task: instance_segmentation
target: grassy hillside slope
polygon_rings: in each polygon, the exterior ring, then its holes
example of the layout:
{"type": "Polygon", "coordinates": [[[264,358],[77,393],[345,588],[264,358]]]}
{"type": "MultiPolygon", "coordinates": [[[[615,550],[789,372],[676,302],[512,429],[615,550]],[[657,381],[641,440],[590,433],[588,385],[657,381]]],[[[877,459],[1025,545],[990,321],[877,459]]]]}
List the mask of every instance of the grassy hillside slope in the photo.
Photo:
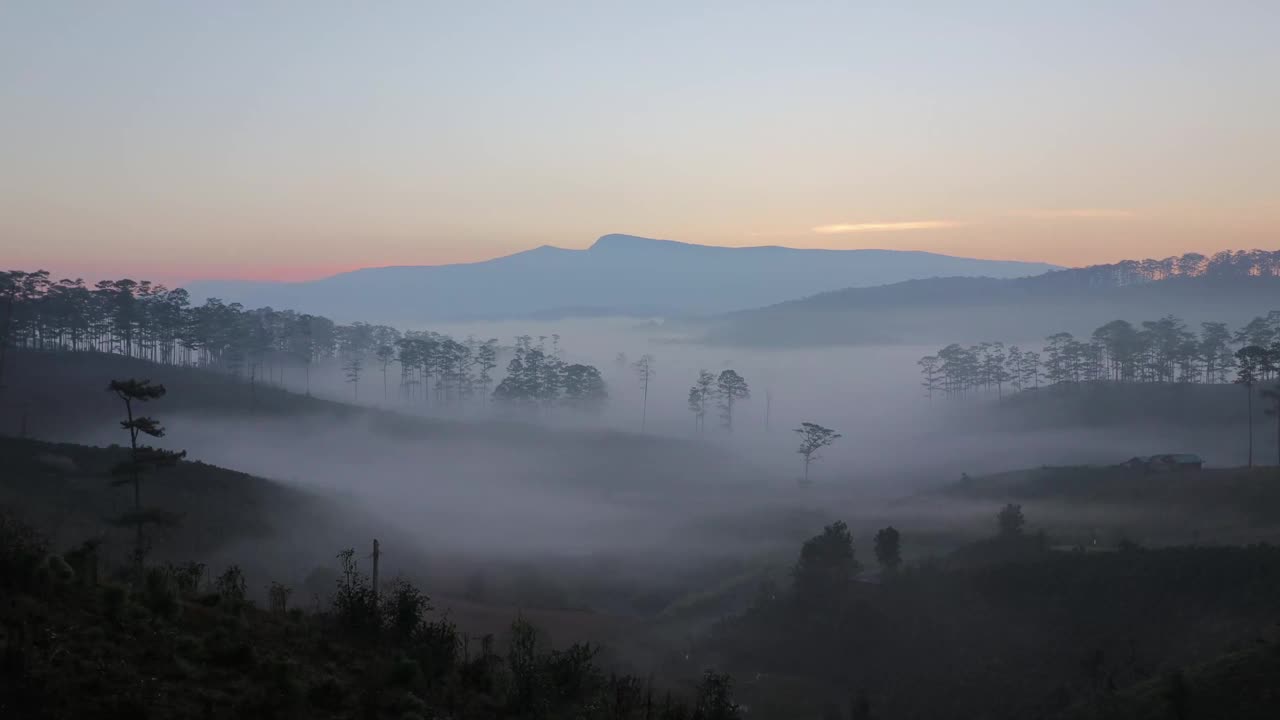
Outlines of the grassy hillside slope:
{"type": "MultiPolygon", "coordinates": [[[[689,678],[644,679],[607,672],[594,645],[550,645],[545,634],[526,619],[509,615],[507,631],[497,635],[467,635],[412,585],[397,582],[374,596],[367,576],[354,571],[335,583],[333,602],[310,612],[291,605],[288,595],[274,595],[270,604],[256,607],[244,598],[244,585],[234,575],[196,581],[181,571],[151,566],[141,579],[98,577],[83,558],[67,561],[47,554],[43,539],[9,517],[0,517],[0,717],[31,719],[251,718],[262,719],[356,718],[402,720],[443,717],[471,720],[528,717],[572,717],[593,720],[689,716],[682,697],[707,702],[708,688],[694,689],[689,678]]],[[[723,681],[713,677],[709,687],[723,687],[723,681]]]]}
{"type": "MultiPolygon", "coordinates": [[[[143,481],[143,504],[177,514],[178,524],[152,532],[152,558],[159,562],[196,560],[217,568],[220,563],[238,563],[255,579],[295,580],[273,574],[290,567],[299,577],[315,566],[330,564],[335,551],[354,544],[364,544],[379,527],[370,517],[315,494],[247,474],[197,462],[183,462],[150,474],[143,481]]],[[[46,536],[56,548],[65,549],[91,539],[101,542],[105,562],[125,563],[132,544],[132,529],[116,527],[111,521],[132,506],[132,489],[112,486],[111,467],[127,456],[127,450],[118,447],[98,448],[0,436],[0,503],[46,536]]]]}
{"type": "Polygon", "coordinates": [[[1064,714],[1064,720],[1187,720],[1199,718],[1230,718],[1234,720],[1272,720],[1280,710],[1280,644],[1274,631],[1254,640],[1245,647],[1225,653],[1211,660],[1169,670],[1163,675],[1138,684],[1121,692],[1095,698],[1064,714]]]}
{"type": "MultiPolygon", "coordinates": [[[[706,444],[606,430],[567,430],[499,419],[440,420],[413,414],[413,408],[398,412],[307,396],[197,368],[163,365],[112,354],[55,352],[9,352],[5,389],[0,392],[0,435],[16,435],[24,429],[27,436],[47,440],[107,444],[126,437],[117,428],[123,410],[119,400],[105,390],[111,378],[146,378],[166,386],[168,395],[148,407],[189,450],[195,443],[181,437],[184,427],[215,424],[231,439],[248,442],[254,434],[289,443],[314,441],[319,447],[349,440],[343,451],[352,457],[364,453],[370,437],[420,446],[434,454],[479,459],[493,456],[494,448],[525,458],[513,473],[551,471],[539,480],[602,488],[658,488],[664,485],[687,486],[689,480],[758,479],[753,469],[706,444]]],[[[243,462],[217,461],[224,466],[244,467],[254,458],[247,452],[243,462]]]]}
{"type": "MultiPolygon", "coordinates": [[[[822,597],[805,597],[779,589],[762,594],[749,612],[720,626],[698,650],[744,680],[740,694],[756,713],[770,717],[820,717],[825,708],[848,708],[852,698],[865,697],[874,718],[1046,718],[1113,697],[1176,669],[1202,663],[1254,642],[1274,628],[1280,595],[1280,553],[1274,547],[1224,548],[1177,548],[1106,553],[1058,552],[1029,542],[991,540],[964,552],[966,562],[925,564],[876,584],[858,583],[822,597]],[[989,555],[989,563],[970,563],[977,551],[989,555]],[[1018,553],[1004,552],[1004,543],[1022,546],[1018,553]]],[[[1250,705],[1278,710],[1280,702],[1267,676],[1255,675],[1236,682],[1240,697],[1223,707],[1250,705]]],[[[1206,704],[1207,712],[1185,717],[1227,717],[1206,704]]]]}
{"type": "Polygon", "coordinates": [[[902,504],[906,507],[999,507],[1006,503],[1020,504],[1032,526],[1045,529],[1061,543],[1112,548],[1123,541],[1159,546],[1197,543],[1218,544],[1280,542],[1280,469],[1274,467],[1205,469],[1157,473],[1111,466],[1079,466],[1075,467],[1045,467],[970,478],[949,486],[935,496],[922,496],[902,504]]]}

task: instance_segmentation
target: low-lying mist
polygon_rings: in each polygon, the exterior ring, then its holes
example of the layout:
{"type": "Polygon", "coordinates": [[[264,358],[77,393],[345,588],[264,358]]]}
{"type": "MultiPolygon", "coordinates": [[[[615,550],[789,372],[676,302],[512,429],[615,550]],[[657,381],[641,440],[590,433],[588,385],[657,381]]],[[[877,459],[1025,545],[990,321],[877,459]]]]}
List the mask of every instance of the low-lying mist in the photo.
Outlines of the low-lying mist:
{"type": "MultiPolygon", "coordinates": [[[[1218,466],[1242,462],[1243,442],[1237,427],[1147,423],[1081,424],[1062,416],[1045,423],[1045,408],[1059,405],[1048,393],[1032,404],[984,395],[957,401],[924,396],[916,360],[932,348],[905,346],[857,346],[817,349],[765,350],[701,346],[656,322],[610,319],[546,324],[481,324],[437,329],[458,337],[497,338],[508,344],[515,334],[556,335],[565,360],[599,366],[608,383],[609,403],[599,415],[558,410],[511,419],[476,398],[448,411],[401,397],[396,369],[366,368],[357,389],[332,365],[312,368],[309,387],[315,396],[372,406],[368,412],[275,414],[180,407],[184,384],[171,382],[170,396],[147,408],[169,429],[162,445],[188,450],[191,458],[294,485],[375,519],[401,547],[387,545],[387,565],[429,573],[460,594],[478,573],[510,574],[511,568],[568,582],[607,585],[612,597],[667,587],[671,594],[752,568],[786,566],[801,541],[835,518],[849,521],[864,540],[880,525],[905,521],[918,536],[984,532],[992,508],[943,502],[906,509],[900,501],[970,476],[1041,465],[1112,464],[1143,453],[1196,452],[1218,466]],[[712,408],[698,433],[686,399],[700,368],[716,371],[733,368],[750,383],[751,397],[736,406],[730,433],[712,408]],[[803,421],[829,426],[843,435],[811,466],[812,487],[799,486],[802,465],[793,428],[803,421]],[[653,355],[655,372],[646,400],[631,363],[644,354],[653,355]]],[[[53,438],[105,445],[125,440],[107,417],[78,425],[73,438],[57,427],[35,428],[53,438]]],[[[285,389],[302,391],[303,375],[295,368],[280,373],[285,389]]],[[[98,394],[107,378],[94,378],[84,386],[98,394]]],[[[331,559],[333,548],[323,547],[315,557],[331,559]]],[[[285,532],[305,535],[309,528],[288,528],[285,532]]],[[[580,601],[602,604],[598,593],[580,601]]],[[[18,368],[34,378],[39,368],[18,368]]]]}

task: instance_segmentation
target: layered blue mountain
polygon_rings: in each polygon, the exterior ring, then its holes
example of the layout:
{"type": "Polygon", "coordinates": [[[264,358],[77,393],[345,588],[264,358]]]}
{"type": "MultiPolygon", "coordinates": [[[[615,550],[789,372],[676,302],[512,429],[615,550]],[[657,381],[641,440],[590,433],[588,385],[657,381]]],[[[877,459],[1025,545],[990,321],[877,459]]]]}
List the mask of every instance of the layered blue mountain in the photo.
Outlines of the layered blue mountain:
{"type": "Polygon", "coordinates": [[[1174,314],[1195,328],[1202,322],[1227,322],[1234,326],[1280,309],[1280,250],[1222,251],[1210,257],[1196,253],[1162,259],[1128,260],[1115,263],[1059,270],[1022,278],[942,277],[907,281],[871,287],[851,287],[713,318],[702,340],[716,343],[773,346],[819,346],[849,344],[891,344],[948,343],[972,338],[1039,342],[1053,332],[1087,333],[1116,318],[1136,323],[1174,314]]]}
{"type": "Polygon", "coordinates": [[[404,323],[545,316],[711,314],[771,304],[826,291],[943,276],[1010,278],[1039,274],[1055,268],[1043,263],[983,260],[912,251],[795,249],[775,246],[726,248],[613,234],[602,237],[585,251],[546,246],[482,262],[449,265],[370,268],[301,283],[235,282],[202,282],[187,287],[198,302],[210,296],[250,306],[269,306],[322,314],[338,319],[404,323]]]}

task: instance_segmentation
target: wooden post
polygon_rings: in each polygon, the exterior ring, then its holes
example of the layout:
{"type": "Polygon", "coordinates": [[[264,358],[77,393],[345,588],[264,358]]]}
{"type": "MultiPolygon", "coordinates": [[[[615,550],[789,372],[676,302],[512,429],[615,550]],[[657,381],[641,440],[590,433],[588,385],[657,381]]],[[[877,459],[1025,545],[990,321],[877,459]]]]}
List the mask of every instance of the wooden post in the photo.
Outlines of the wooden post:
{"type": "Polygon", "coordinates": [[[372,584],[372,589],[374,594],[375,600],[379,597],[379,570],[380,548],[379,541],[375,538],[373,541],[372,564],[372,574],[371,578],[372,584]]]}

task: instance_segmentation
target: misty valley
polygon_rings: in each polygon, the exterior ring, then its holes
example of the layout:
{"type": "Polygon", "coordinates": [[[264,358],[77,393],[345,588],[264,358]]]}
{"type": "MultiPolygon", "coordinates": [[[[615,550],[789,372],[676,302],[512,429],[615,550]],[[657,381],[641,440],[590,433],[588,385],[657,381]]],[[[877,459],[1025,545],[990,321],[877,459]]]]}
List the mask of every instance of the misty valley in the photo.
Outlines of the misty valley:
{"type": "Polygon", "coordinates": [[[4,590],[0,707],[23,717],[717,718],[1273,718],[1280,664],[1280,302],[1280,254],[1254,251],[1059,270],[1017,279],[924,278],[736,312],[560,313],[389,326],[375,321],[406,309],[334,319],[298,308],[252,307],[139,280],[85,282],[18,270],[0,275],[0,577],[4,590]]]}
{"type": "Polygon", "coordinates": [[[1280,46],[1280,1],[672,2],[0,0],[0,720],[1275,720],[1280,717],[1280,46]]]}

